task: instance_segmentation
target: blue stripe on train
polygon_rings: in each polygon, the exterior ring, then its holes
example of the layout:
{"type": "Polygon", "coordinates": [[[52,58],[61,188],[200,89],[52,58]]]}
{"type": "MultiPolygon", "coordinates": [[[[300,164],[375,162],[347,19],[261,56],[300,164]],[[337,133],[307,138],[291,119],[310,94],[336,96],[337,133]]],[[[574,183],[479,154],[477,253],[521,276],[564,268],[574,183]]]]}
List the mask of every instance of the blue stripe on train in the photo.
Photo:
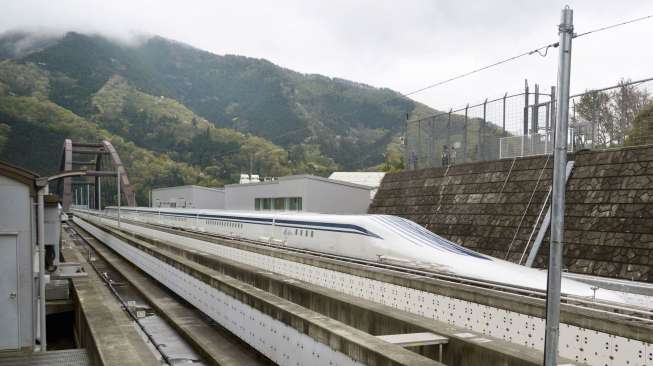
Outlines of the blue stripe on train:
{"type": "Polygon", "coordinates": [[[398,217],[386,215],[375,215],[373,217],[387,225],[392,226],[398,233],[403,234],[404,238],[414,243],[423,243],[433,248],[450,252],[474,257],[487,260],[491,260],[489,258],[445,239],[414,223],[408,220],[398,217]]]}
{"type": "MultiPolygon", "coordinates": [[[[319,222],[302,221],[283,219],[281,220],[274,220],[274,224],[281,227],[303,228],[320,231],[325,231],[355,234],[383,239],[381,237],[359,226],[350,224],[343,224],[319,222]]],[[[200,214],[194,214],[179,212],[173,213],[169,211],[155,211],[132,209],[123,209],[129,212],[148,213],[156,215],[202,219],[214,219],[245,223],[251,223],[271,226],[273,223],[273,219],[222,215],[200,214]]]]}

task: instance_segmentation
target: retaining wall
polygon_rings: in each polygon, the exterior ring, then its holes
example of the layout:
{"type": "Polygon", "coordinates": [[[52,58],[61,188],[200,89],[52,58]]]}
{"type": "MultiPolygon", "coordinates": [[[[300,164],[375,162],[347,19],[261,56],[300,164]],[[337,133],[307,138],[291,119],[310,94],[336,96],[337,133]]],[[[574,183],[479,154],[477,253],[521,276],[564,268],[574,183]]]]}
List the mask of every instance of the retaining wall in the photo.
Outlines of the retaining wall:
{"type": "MultiPolygon", "coordinates": [[[[539,156],[458,165],[447,168],[434,168],[388,174],[387,173],[368,212],[373,213],[398,215],[412,220],[442,236],[477,251],[514,262],[524,261],[533,242],[539,228],[538,216],[543,207],[550,187],[553,157],[539,156]]],[[[568,157],[576,162],[565,191],[567,199],[564,254],[565,268],[573,272],[653,282],[653,145],[601,151],[581,151],[568,157]]],[[[548,261],[548,234],[536,259],[536,266],[543,267],[548,261]]]]}

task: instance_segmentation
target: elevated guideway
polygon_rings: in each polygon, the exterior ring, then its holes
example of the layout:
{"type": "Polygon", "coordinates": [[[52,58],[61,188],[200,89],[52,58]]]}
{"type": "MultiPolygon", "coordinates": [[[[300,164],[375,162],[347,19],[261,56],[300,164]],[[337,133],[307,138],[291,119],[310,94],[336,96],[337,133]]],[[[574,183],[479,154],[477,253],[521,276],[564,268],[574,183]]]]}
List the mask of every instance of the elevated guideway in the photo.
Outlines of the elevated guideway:
{"type": "MultiPolygon", "coordinates": [[[[175,253],[194,263],[213,268],[232,277],[259,284],[268,291],[288,298],[344,323],[348,322],[375,335],[428,332],[446,337],[443,362],[447,364],[492,364],[488,360],[510,361],[514,364],[540,364],[544,321],[543,297],[537,291],[505,288],[497,284],[483,283],[388,265],[358,261],[248,242],[183,231],[170,227],[155,227],[123,221],[119,233],[114,220],[77,211],[85,223],[105,233],[109,232],[141,242],[141,248],[148,251],[153,245],[167,253],[175,253]],[[471,348],[475,352],[467,352],[468,359],[487,360],[481,363],[461,363],[461,350],[471,348]],[[392,324],[396,326],[381,330],[374,324],[392,324]],[[356,319],[376,319],[371,326],[356,319]]],[[[561,355],[567,359],[560,363],[581,364],[646,364],[651,362],[651,313],[644,309],[614,306],[577,299],[565,299],[562,316],[561,355]]]]}
{"type": "MultiPolygon", "coordinates": [[[[441,365],[441,363],[391,343],[266,291],[185,258],[185,253],[171,253],[139,239],[75,217],[74,221],[88,233],[128,260],[226,329],[230,331],[261,353],[276,363],[284,365],[352,365],[372,364],[381,365],[441,365]]],[[[437,344],[430,348],[437,350],[437,344]]]]}

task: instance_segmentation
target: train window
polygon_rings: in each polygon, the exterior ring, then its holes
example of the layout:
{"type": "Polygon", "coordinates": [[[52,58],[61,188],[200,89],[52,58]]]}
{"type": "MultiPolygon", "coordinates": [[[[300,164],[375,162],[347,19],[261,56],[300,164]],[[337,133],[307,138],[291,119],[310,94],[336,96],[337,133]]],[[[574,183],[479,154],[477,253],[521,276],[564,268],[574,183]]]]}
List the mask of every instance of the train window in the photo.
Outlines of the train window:
{"type": "Polygon", "coordinates": [[[315,231],[311,230],[311,238],[315,237],[314,236],[314,232],[315,231]]]}
{"type": "Polygon", "coordinates": [[[295,229],[295,235],[299,234],[298,233],[298,229],[295,229]]]}

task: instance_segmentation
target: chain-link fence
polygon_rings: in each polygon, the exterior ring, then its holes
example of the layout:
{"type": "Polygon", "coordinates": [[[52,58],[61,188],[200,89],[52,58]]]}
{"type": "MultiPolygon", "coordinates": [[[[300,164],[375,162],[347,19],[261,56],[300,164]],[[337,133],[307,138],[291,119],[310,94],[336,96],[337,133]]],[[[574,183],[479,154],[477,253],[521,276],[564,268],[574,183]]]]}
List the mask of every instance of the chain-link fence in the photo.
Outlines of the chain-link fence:
{"type": "Polygon", "coordinates": [[[532,92],[527,85],[524,92],[510,95],[506,94],[502,97],[442,113],[416,120],[407,121],[405,159],[408,170],[430,167],[439,167],[459,163],[498,159],[503,156],[499,139],[503,137],[527,135],[550,131],[552,111],[551,102],[554,89],[544,94],[537,85],[532,92]]]}
{"type": "Polygon", "coordinates": [[[573,142],[575,149],[590,148],[602,148],[629,145],[637,145],[653,143],[653,101],[649,91],[653,85],[653,78],[633,81],[622,81],[616,85],[598,90],[590,91],[570,97],[570,126],[575,132],[573,142]]]}
{"type": "MultiPolygon", "coordinates": [[[[537,84],[530,90],[527,84],[523,93],[508,95],[481,103],[419,119],[406,121],[405,150],[405,160],[407,169],[438,167],[461,163],[552,153],[555,118],[555,89],[551,88],[544,93],[537,84]]],[[[611,87],[586,92],[570,97],[569,151],[587,148],[601,148],[618,145],[636,145],[653,142],[653,108],[648,90],[653,83],[653,78],[631,82],[625,80],[611,87]]]]}

